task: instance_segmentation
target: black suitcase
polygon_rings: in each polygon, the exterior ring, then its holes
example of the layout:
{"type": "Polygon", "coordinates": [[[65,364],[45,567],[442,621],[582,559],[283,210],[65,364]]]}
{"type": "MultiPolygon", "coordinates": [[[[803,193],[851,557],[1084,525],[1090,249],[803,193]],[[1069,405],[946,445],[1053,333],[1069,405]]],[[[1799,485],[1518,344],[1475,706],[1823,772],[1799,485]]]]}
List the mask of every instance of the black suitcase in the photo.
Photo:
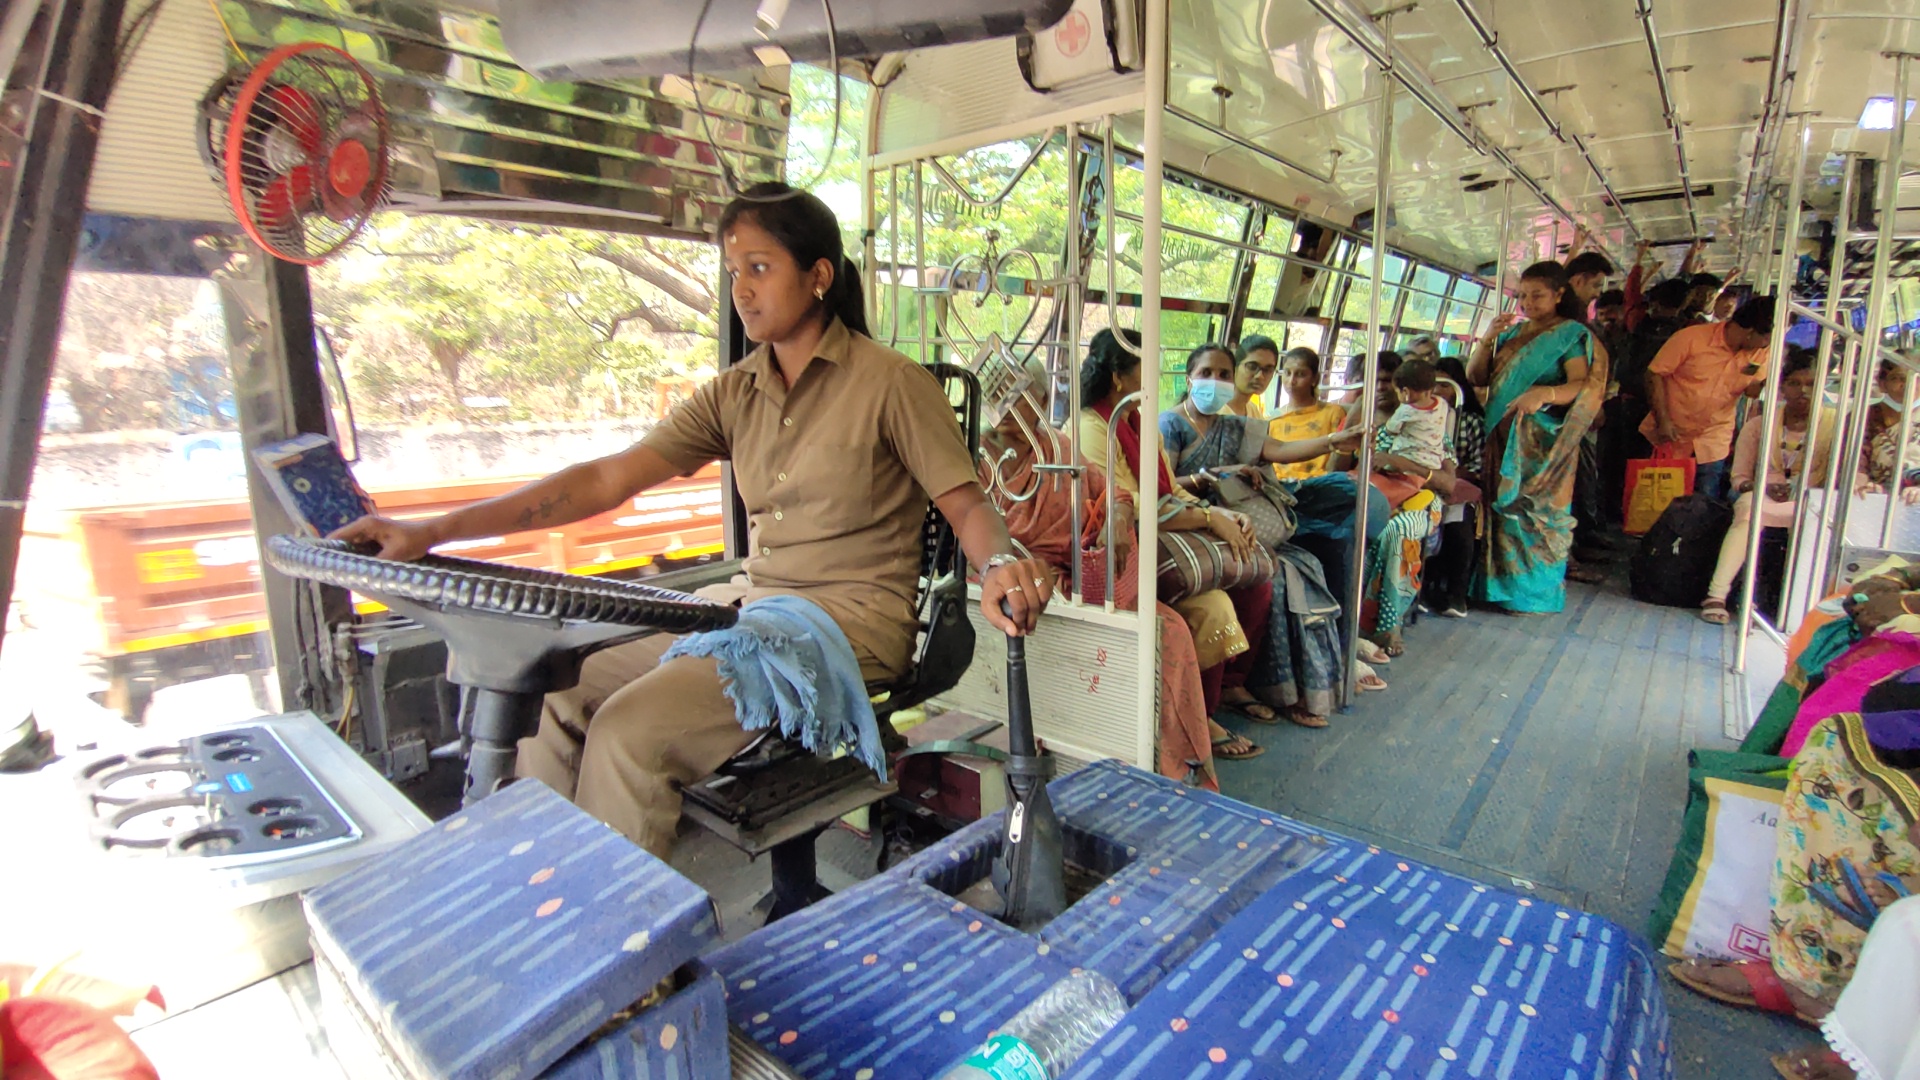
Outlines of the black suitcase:
{"type": "Polygon", "coordinates": [[[1643,538],[1629,565],[1630,594],[1637,600],[1658,605],[1691,608],[1698,607],[1706,595],[1723,540],[1734,518],[1731,505],[1702,494],[1691,494],[1674,499],[1643,538]]]}

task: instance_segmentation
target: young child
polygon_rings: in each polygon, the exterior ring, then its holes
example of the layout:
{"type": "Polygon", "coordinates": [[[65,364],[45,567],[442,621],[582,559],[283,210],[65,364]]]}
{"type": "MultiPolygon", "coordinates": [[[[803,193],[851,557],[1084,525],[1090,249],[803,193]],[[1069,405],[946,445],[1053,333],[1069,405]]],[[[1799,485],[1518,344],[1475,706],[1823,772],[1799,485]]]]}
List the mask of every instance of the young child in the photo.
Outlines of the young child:
{"type": "Polygon", "coordinates": [[[1445,442],[1452,425],[1451,409],[1436,391],[1438,377],[1436,367],[1423,360],[1406,360],[1394,373],[1393,380],[1401,403],[1382,428],[1376,444],[1378,452],[1402,458],[1430,472],[1442,468],[1447,458],[1445,442]]]}

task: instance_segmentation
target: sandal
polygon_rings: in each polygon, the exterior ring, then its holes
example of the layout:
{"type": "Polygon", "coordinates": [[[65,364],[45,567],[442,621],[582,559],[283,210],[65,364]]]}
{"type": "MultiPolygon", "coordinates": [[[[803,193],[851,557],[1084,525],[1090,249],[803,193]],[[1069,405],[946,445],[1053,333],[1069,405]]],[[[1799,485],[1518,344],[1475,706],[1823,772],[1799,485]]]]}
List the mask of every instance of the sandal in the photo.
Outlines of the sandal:
{"type": "Polygon", "coordinates": [[[1388,664],[1391,658],[1378,644],[1367,638],[1360,638],[1358,644],[1358,655],[1361,660],[1371,665],[1378,666],[1388,664]]]}
{"type": "Polygon", "coordinates": [[[1299,726],[1312,729],[1325,728],[1329,726],[1326,718],[1306,711],[1302,708],[1297,707],[1288,709],[1285,717],[1292,723],[1299,726]]]}
{"type": "Polygon", "coordinates": [[[1261,702],[1249,692],[1241,691],[1245,696],[1240,698],[1224,697],[1221,702],[1222,706],[1240,714],[1253,722],[1265,725],[1274,725],[1278,723],[1278,715],[1273,708],[1261,702]]]}
{"type": "Polygon", "coordinates": [[[1231,734],[1225,738],[1212,741],[1212,752],[1215,757],[1226,760],[1244,760],[1260,756],[1265,753],[1265,748],[1253,743],[1241,735],[1231,734]]]}
{"type": "Polygon", "coordinates": [[[1702,602],[1699,616],[1701,620],[1714,625],[1726,625],[1730,620],[1730,614],[1724,600],[1709,597],[1702,602]]]}
{"type": "Polygon", "coordinates": [[[1361,674],[1356,682],[1357,688],[1364,692],[1379,692],[1388,690],[1388,684],[1376,674],[1369,671],[1361,674]]]}
{"type": "Polygon", "coordinates": [[[1820,1018],[1802,1012],[1794,1005],[1783,983],[1768,962],[1739,961],[1724,963],[1744,976],[1750,989],[1750,996],[1743,998],[1712,984],[1692,973],[1705,969],[1706,965],[1693,959],[1669,966],[1668,973],[1673,979],[1689,989],[1708,998],[1734,1007],[1770,1013],[1791,1018],[1806,1026],[1818,1028],[1820,1018]]]}
{"type": "Polygon", "coordinates": [[[1776,1072],[1787,1080],[1836,1080],[1840,1077],[1852,1078],[1857,1075],[1839,1054],[1824,1047],[1810,1047],[1801,1050],[1774,1055],[1769,1059],[1776,1072]],[[1819,1072],[1814,1071],[1816,1066],[1820,1068],[1819,1072]]]}
{"type": "Polygon", "coordinates": [[[1604,571],[1578,564],[1569,566],[1566,572],[1566,579],[1579,583],[1595,585],[1606,583],[1607,575],[1604,571]]]}
{"type": "Polygon", "coordinates": [[[1398,657],[1404,654],[1406,650],[1403,640],[1399,632],[1395,631],[1378,635],[1371,640],[1389,657],[1398,657]]]}

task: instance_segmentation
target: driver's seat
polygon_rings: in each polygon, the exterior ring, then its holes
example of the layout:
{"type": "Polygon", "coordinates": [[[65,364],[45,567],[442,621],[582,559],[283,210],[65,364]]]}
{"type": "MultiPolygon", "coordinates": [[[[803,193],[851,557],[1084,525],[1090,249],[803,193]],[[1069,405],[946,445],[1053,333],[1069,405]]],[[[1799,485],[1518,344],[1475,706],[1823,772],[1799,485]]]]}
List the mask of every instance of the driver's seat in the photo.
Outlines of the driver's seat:
{"type": "MultiPolygon", "coordinates": [[[[773,890],[766,900],[770,922],[828,895],[817,878],[815,841],[836,820],[888,797],[898,789],[850,756],[823,759],[769,729],[707,778],[683,790],[685,813],[751,857],[771,853],[773,890]]],[[[920,623],[913,664],[902,678],[869,686],[884,748],[890,757],[904,748],[904,740],[893,730],[890,718],[954,687],[971,663],[975,635],[967,610],[966,559],[950,526],[936,508],[929,505],[924,529],[918,611],[920,623]]],[[[925,366],[940,380],[954,406],[971,459],[977,453],[981,391],[974,374],[961,366],[939,363],[925,366]]]]}

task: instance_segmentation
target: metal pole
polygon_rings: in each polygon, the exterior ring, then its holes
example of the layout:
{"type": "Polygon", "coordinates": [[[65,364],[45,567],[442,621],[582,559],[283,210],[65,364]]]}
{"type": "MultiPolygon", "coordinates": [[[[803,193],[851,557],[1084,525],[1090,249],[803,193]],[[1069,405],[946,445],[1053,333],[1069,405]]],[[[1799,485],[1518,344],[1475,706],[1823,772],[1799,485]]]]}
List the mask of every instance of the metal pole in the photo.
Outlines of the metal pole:
{"type": "MultiPolygon", "coordinates": [[[[1168,41],[1171,0],[1151,0],[1147,5],[1143,140],[1144,202],[1143,207],[1141,405],[1141,466],[1139,470],[1138,605],[1140,661],[1138,671],[1136,766],[1149,769],[1154,767],[1158,697],[1158,626],[1156,605],[1151,602],[1156,584],[1160,441],[1158,423],[1161,358],[1162,248],[1162,189],[1165,179],[1163,132],[1167,94],[1169,54],[1168,41]]],[[[1117,291],[1109,280],[1109,294],[1117,291]]]]}
{"type": "Polygon", "coordinates": [[[1506,282],[1509,269],[1510,257],[1509,249],[1512,217],[1511,192],[1512,179],[1502,181],[1502,200],[1499,243],[1497,254],[1497,273],[1491,315],[1496,318],[1503,312],[1506,304],[1506,282]]]}
{"type": "MultiPolygon", "coordinates": [[[[1391,69],[1383,64],[1380,70],[1380,86],[1376,122],[1376,168],[1373,209],[1373,226],[1368,313],[1368,345],[1363,358],[1361,426],[1363,431],[1372,424],[1376,406],[1378,354],[1382,347],[1382,297],[1392,159],[1393,83],[1391,69]]],[[[1347,634],[1343,705],[1350,705],[1357,695],[1357,670],[1360,621],[1366,589],[1368,507],[1374,447],[1371,438],[1362,437],[1358,457],[1353,556],[1349,616],[1352,632],[1347,634]]],[[[1390,44],[1392,37],[1390,15],[1382,20],[1381,30],[1390,44]]]]}
{"type": "MultiPolygon", "coordinates": [[[[1802,535],[1806,532],[1811,511],[1810,479],[1814,472],[1812,459],[1825,416],[1826,391],[1832,369],[1834,333],[1823,326],[1817,358],[1814,407],[1806,453],[1807,464],[1795,482],[1795,522],[1790,534],[1780,609],[1782,627],[1796,625],[1799,606],[1794,603],[1800,584],[1799,561],[1802,535]]],[[[1844,164],[1841,196],[1834,221],[1836,238],[1831,258],[1825,313],[1831,320],[1837,313],[1854,186],[1853,155],[1843,155],[1844,164]]],[[[1832,482],[1838,465],[1831,452],[1840,445],[1839,420],[1846,415],[1847,391],[1850,387],[1851,368],[1843,370],[1841,394],[1834,412],[1832,430],[1828,430],[1829,454],[1827,491],[1806,550],[1819,553],[1820,537],[1832,508],[1832,482]]]]}
{"type": "MultiPolygon", "coordinates": [[[[1061,359],[1068,378],[1067,436],[1071,491],[1071,525],[1075,557],[1071,567],[1071,597],[1075,606],[1084,602],[1084,575],[1080,549],[1085,478],[1079,431],[1080,387],[1075,369],[1080,343],[1083,299],[1082,235],[1082,186],[1079,125],[1070,121],[1065,128],[1066,160],[1069,188],[1065,265],[1055,292],[1056,313],[1063,304],[1065,316],[1054,321],[1066,340],[1063,347],[1053,354],[1061,359]]],[[[1113,592],[1113,575],[1109,573],[1106,591],[1113,592]]],[[[1056,377],[1052,366],[1047,366],[1050,382],[1056,377]]],[[[1048,400],[1051,405],[1054,386],[1048,386],[1048,400]]]]}
{"type": "MultiPolygon", "coordinates": [[[[1895,234],[1895,218],[1898,208],[1898,193],[1904,150],[1905,117],[1902,105],[1908,89],[1909,53],[1893,54],[1895,62],[1894,109],[1882,182],[1878,227],[1869,287],[1864,342],[1869,365],[1877,370],[1878,347],[1884,339],[1885,318],[1891,286],[1890,263],[1895,234]]],[[[1883,524],[1881,542],[1883,546],[1890,540],[1892,529],[1892,503],[1898,498],[1907,438],[1910,432],[1910,411],[1903,411],[1895,474],[1890,478],[1888,511],[1883,524]]],[[[1911,399],[1911,382],[1909,378],[1909,403],[1911,399]]],[[[1842,522],[1843,543],[1846,525],[1842,522]]]]}
{"type": "MultiPolygon", "coordinates": [[[[1878,357],[1864,345],[1866,338],[1855,337],[1848,344],[1855,371],[1854,397],[1845,446],[1839,455],[1841,464],[1857,470],[1862,459],[1869,416],[1877,383],[1878,357]]],[[[1851,471],[1839,478],[1839,495],[1829,543],[1826,568],[1816,595],[1824,596],[1838,578],[1854,492],[1851,471]]]]}
{"type": "Polygon", "coordinates": [[[1760,443],[1757,450],[1753,483],[1749,493],[1749,526],[1746,547],[1746,560],[1742,577],[1742,614],[1738,626],[1732,671],[1744,673],[1753,620],[1757,617],[1754,604],[1767,483],[1780,421],[1782,376],[1790,311],[1789,262],[1794,256],[1794,241],[1800,228],[1803,175],[1811,139],[1811,125],[1803,120],[1800,153],[1790,180],[1785,210],[1785,233],[1776,280],[1781,283],[1769,348],[1760,443]]]}

